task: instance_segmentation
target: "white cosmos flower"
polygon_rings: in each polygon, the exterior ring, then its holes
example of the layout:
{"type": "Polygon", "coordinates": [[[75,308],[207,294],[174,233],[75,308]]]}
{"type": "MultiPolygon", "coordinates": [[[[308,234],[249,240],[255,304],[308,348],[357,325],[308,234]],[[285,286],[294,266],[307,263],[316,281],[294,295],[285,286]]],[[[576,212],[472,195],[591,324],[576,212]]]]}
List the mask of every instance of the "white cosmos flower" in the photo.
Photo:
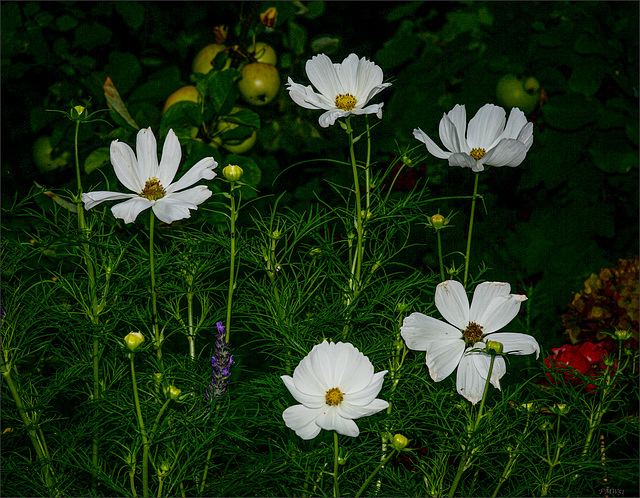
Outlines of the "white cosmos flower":
{"type": "Polygon", "coordinates": [[[325,340],[320,344],[316,345],[294,370],[293,377],[286,375],[281,377],[289,391],[300,404],[287,408],[282,415],[286,425],[293,430],[301,439],[310,440],[317,436],[322,429],[335,431],[340,434],[355,437],[359,435],[359,429],[354,420],[362,417],[371,415],[385,409],[389,406],[388,402],[376,398],[382,387],[386,370],[374,374],[374,367],[368,358],[350,343],[329,343],[325,340]]]}
{"type": "Polygon", "coordinates": [[[308,60],[305,67],[308,79],[320,93],[316,93],[310,85],[306,87],[295,82],[289,77],[287,87],[291,97],[297,104],[305,108],[327,110],[319,118],[319,126],[326,127],[334,124],[336,119],[346,117],[352,114],[376,114],[378,118],[382,118],[382,111],[383,103],[365,106],[372,98],[392,83],[383,83],[383,73],[380,67],[365,58],[358,59],[357,55],[352,53],[340,63],[332,63],[331,59],[325,54],[319,54],[308,60]]]}
{"type": "Polygon", "coordinates": [[[517,108],[512,108],[507,121],[505,109],[491,104],[485,104],[470,121],[467,128],[465,105],[456,105],[448,114],[444,114],[439,125],[439,136],[448,153],[444,151],[419,128],[413,130],[413,134],[415,138],[424,143],[431,154],[441,159],[448,159],[449,165],[471,168],[476,173],[484,170],[484,164],[495,166],[517,166],[522,163],[533,142],[533,124],[527,121],[524,113],[517,108]]]}
{"type": "Polygon", "coordinates": [[[170,130],[165,140],[160,163],[158,165],[157,142],[150,127],[139,131],[137,135],[137,156],[128,144],[116,140],[112,142],[110,150],[111,160],[117,177],[121,183],[133,193],[123,193],[107,191],[97,191],[82,194],[82,199],[87,210],[105,201],[128,199],[124,202],[114,205],[111,209],[114,216],[124,220],[126,224],[133,222],[142,211],[151,208],[160,221],[167,223],[190,217],[189,209],[197,210],[197,206],[209,198],[213,194],[207,187],[202,185],[184,190],[202,179],[212,180],[216,175],[214,171],[218,164],[212,157],[204,158],[196,164],[177,181],[172,183],[179,167],[182,153],[179,141],[174,132],[170,130]]]}
{"type": "MultiPolygon", "coordinates": [[[[498,282],[485,282],[477,286],[470,306],[463,285],[457,281],[449,280],[438,284],[435,294],[435,306],[448,323],[416,312],[405,318],[400,332],[408,348],[426,352],[426,362],[431,378],[437,382],[447,378],[458,366],[456,384],[457,392],[474,404],[482,398],[490,364],[491,356],[484,351],[487,341],[495,341],[503,344],[503,352],[520,355],[536,353],[536,359],[541,351],[537,341],[530,335],[497,331],[509,323],[518,313],[522,302],[528,298],[523,295],[510,294],[510,284],[498,282]]],[[[491,384],[500,390],[499,380],[506,372],[505,359],[496,355],[491,376],[491,384]]]]}

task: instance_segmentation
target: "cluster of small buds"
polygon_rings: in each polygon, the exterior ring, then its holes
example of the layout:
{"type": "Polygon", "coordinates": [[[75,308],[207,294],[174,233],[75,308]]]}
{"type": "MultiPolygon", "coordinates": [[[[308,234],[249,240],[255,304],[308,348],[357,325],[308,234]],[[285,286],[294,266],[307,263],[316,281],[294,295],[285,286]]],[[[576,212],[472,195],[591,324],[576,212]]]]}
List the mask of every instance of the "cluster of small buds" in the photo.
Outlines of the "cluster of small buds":
{"type": "Polygon", "coordinates": [[[226,393],[227,386],[229,382],[230,372],[231,367],[234,363],[233,356],[230,352],[229,343],[225,341],[226,329],[222,322],[217,322],[217,332],[214,351],[214,354],[211,359],[212,369],[212,376],[208,390],[205,394],[207,401],[212,401],[213,398],[217,398],[226,393]]]}

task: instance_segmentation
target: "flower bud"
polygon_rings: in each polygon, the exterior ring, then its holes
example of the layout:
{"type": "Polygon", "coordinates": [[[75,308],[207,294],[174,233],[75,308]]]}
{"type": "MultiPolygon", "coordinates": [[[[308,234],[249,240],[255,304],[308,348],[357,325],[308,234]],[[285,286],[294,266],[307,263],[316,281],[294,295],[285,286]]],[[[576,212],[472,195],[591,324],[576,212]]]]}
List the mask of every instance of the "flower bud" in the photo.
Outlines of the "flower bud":
{"type": "Polygon", "coordinates": [[[503,344],[499,342],[495,341],[487,341],[486,345],[486,349],[489,354],[501,354],[503,351],[503,344]]]}
{"type": "Polygon", "coordinates": [[[243,170],[240,166],[234,165],[227,165],[223,170],[223,174],[226,179],[231,182],[235,182],[240,180],[243,175],[243,170]]]}
{"type": "Polygon", "coordinates": [[[614,334],[617,339],[623,341],[629,339],[632,335],[630,331],[631,330],[615,330],[614,334]]]}
{"type": "Polygon", "coordinates": [[[554,404],[552,408],[551,409],[552,412],[558,415],[563,415],[567,414],[570,410],[569,406],[565,404],[554,404]]]}
{"type": "Polygon", "coordinates": [[[413,163],[412,159],[405,155],[402,156],[402,161],[406,166],[413,167],[412,164],[413,163]]]}
{"type": "Polygon", "coordinates": [[[124,340],[125,346],[129,351],[133,352],[143,343],[145,339],[143,335],[139,332],[131,332],[125,336],[124,340]]]}
{"type": "Polygon", "coordinates": [[[400,434],[395,434],[393,438],[392,444],[396,450],[400,450],[404,449],[407,445],[408,444],[408,440],[404,435],[400,434]]]}
{"type": "Polygon", "coordinates": [[[80,105],[77,105],[70,110],[70,115],[73,120],[82,121],[86,120],[88,116],[88,113],[85,107],[80,105]]]}
{"type": "Polygon", "coordinates": [[[446,221],[444,216],[438,213],[439,214],[432,215],[430,218],[431,225],[435,228],[438,229],[442,228],[445,224],[445,220],[446,221]]]}
{"type": "Polygon", "coordinates": [[[176,387],[172,385],[168,387],[167,392],[168,395],[171,400],[176,400],[180,397],[181,391],[181,390],[176,387]]]}
{"type": "Polygon", "coordinates": [[[276,23],[278,13],[276,7],[269,7],[266,11],[260,14],[260,19],[263,25],[269,28],[273,28],[276,23]]]}

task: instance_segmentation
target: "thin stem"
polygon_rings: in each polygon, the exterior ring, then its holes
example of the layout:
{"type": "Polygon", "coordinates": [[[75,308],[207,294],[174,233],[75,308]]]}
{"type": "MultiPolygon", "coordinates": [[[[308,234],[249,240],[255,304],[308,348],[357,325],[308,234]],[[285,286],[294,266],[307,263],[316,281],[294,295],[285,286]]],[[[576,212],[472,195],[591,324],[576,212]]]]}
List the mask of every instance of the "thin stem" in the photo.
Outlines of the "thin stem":
{"type": "Polygon", "coordinates": [[[157,306],[157,297],[155,271],[154,242],[154,232],[155,218],[153,210],[150,210],[149,250],[151,287],[152,305],[152,324],[155,337],[155,344],[154,344],[162,373],[164,373],[162,347],[163,338],[159,328],[159,324],[157,306]]]}
{"type": "Polygon", "coordinates": [[[230,193],[230,270],[227,308],[226,323],[226,334],[225,341],[230,343],[230,326],[231,318],[232,300],[235,283],[235,272],[236,234],[235,223],[237,215],[236,211],[235,196],[234,197],[235,182],[231,182],[230,193]]]}
{"type": "Polygon", "coordinates": [[[333,494],[334,498],[340,497],[339,487],[338,480],[338,468],[339,450],[338,433],[334,430],[334,466],[333,471],[334,485],[333,494]]]}
{"type": "Polygon", "coordinates": [[[365,209],[368,214],[370,207],[370,169],[371,147],[371,138],[369,122],[369,116],[365,115],[366,128],[367,144],[367,152],[365,168],[365,178],[366,184],[365,188],[366,196],[366,205],[365,209]]]}
{"type": "Polygon", "coordinates": [[[200,487],[199,492],[201,494],[202,494],[205,486],[205,483],[207,475],[212,452],[212,448],[210,448],[207,454],[206,462],[200,487]]]}
{"type": "Polygon", "coordinates": [[[193,319],[193,299],[194,295],[193,290],[192,283],[191,283],[188,290],[187,295],[188,328],[189,357],[193,360],[195,360],[195,339],[193,319]]]}
{"type": "Polygon", "coordinates": [[[465,451],[461,460],[455,477],[448,495],[449,498],[453,496],[463,474],[470,464],[475,448],[473,448],[469,452],[470,444],[479,426],[483,413],[484,406],[490,382],[493,367],[496,355],[492,353],[487,378],[486,380],[481,403],[473,430],[469,436],[469,444],[466,445],[465,451]]]}
{"type": "Polygon", "coordinates": [[[361,495],[372,480],[380,469],[397,453],[400,452],[394,448],[394,451],[387,456],[383,461],[381,461],[364,483],[359,490],[355,495],[355,498],[357,498],[361,495]]]}
{"type": "Polygon", "coordinates": [[[468,274],[470,259],[471,240],[473,227],[478,186],[479,177],[479,173],[476,173],[475,175],[473,195],[472,196],[472,201],[470,219],[468,232],[466,252],[465,259],[465,270],[464,274],[463,285],[466,286],[468,274]]]}
{"type": "Polygon", "coordinates": [[[445,276],[442,251],[441,236],[440,231],[441,230],[437,229],[436,230],[438,249],[439,264],[441,277],[441,281],[445,282],[445,276]]]}
{"type": "Polygon", "coordinates": [[[149,497],[148,474],[148,463],[149,443],[146,432],[139,399],[134,363],[134,354],[130,352],[130,363],[134,396],[134,400],[139,429],[141,434],[143,445],[143,497],[148,498],[149,497]]]}
{"type": "MultiPolygon", "coordinates": [[[[347,297],[347,308],[357,296],[359,291],[363,253],[363,221],[359,179],[355,154],[353,136],[353,130],[350,123],[351,115],[346,118],[347,131],[349,138],[349,142],[350,156],[354,181],[354,191],[356,203],[356,218],[357,240],[356,251],[349,284],[349,290],[351,295],[347,297]]],[[[343,330],[343,339],[346,338],[349,326],[349,321],[348,317],[343,330]]]]}

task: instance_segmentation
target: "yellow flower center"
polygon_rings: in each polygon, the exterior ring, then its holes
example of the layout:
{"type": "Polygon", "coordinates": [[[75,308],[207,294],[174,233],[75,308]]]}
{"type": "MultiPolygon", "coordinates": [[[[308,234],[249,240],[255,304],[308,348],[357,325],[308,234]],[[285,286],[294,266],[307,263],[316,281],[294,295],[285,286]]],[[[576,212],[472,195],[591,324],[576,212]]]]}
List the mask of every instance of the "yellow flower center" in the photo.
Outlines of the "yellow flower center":
{"type": "Polygon", "coordinates": [[[338,405],[343,399],[343,394],[338,387],[332,388],[326,391],[326,395],[325,397],[327,404],[332,405],[338,405]]]}
{"type": "Polygon", "coordinates": [[[156,200],[160,199],[164,197],[166,192],[156,177],[154,177],[147,180],[143,189],[139,196],[146,198],[150,200],[156,200]]]}
{"type": "Polygon", "coordinates": [[[472,346],[482,338],[482,327],[474,322],[470,322],[468,326],[464,332],[463,330],[463,337],[467,346],[472,346]]]}
{"type": "Polygon", "coordinates": [[[483,157],[486,153],[486,150],[483,148],[475,148],[471,150],[470,155],[473,158],[477,161],[483,157]]]}
{"type": "Polygon", "coordinates": [[[357,103],[357,99],[351,94],[347,93],[348,94],[338,94],[335,98],[335,103],[336,107],[345,111],[349,111],[353,109],[357,103]]]}

